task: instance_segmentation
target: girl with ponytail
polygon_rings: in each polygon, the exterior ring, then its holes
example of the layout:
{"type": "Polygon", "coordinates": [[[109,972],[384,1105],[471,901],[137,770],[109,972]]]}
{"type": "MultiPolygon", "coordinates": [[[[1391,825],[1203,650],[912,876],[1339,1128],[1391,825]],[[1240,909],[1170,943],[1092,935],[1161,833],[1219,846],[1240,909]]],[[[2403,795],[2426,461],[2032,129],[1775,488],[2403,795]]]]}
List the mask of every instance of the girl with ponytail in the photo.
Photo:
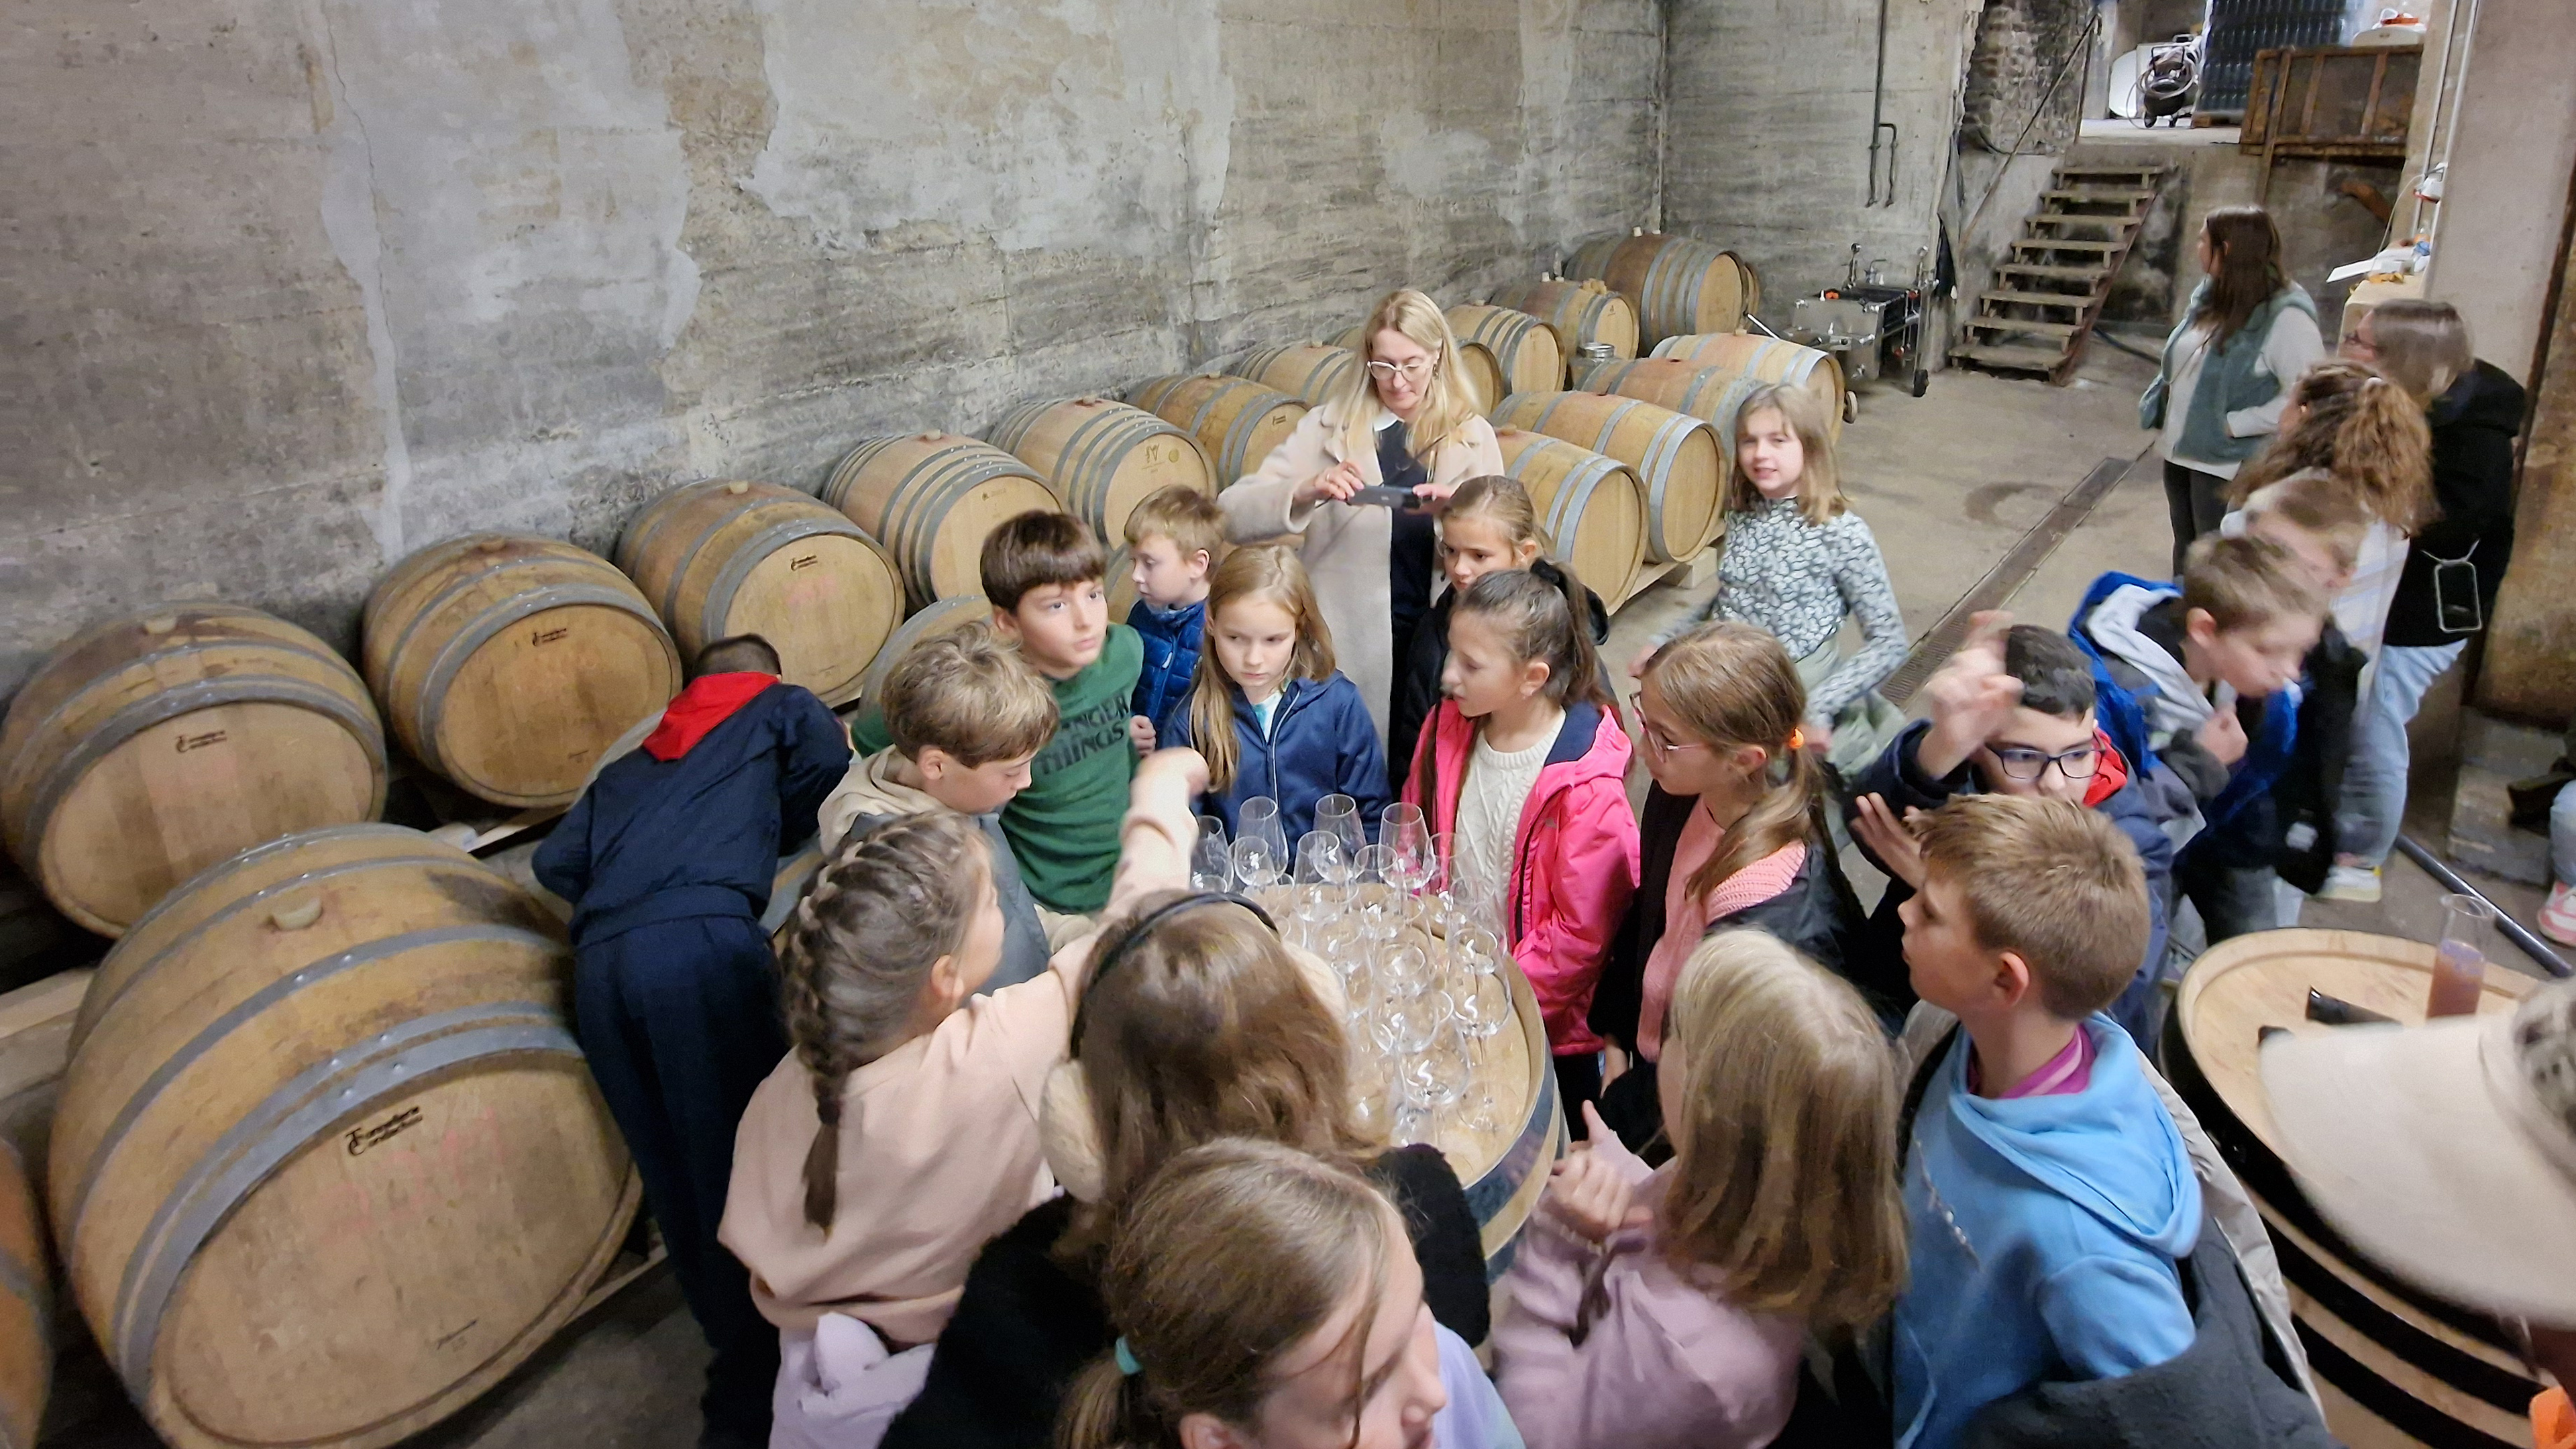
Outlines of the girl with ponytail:
{"type": "MultiPolygon", "coordinates": [[[[1064,1056],[1098,932],[1066,945],[1037,978],[979,995],[1001,958],[1004,927],[985,838],[973,818],[942,811],[872,821],[845,837],[790,921],[780,955],[789,1053],[755,1093],[741,1120],[719,1239],[750,1271],[753,1303],[783,1331],[778,1433],[870,1445],[917,1386],[977,1247],[1056,1190],[1043,1159],[1035,1105],[1049,1072],[1064,1056]]],[[[1114,920],[1148,893],[1185,886],[1195,830],[1187,802],[1204,784],[1204,765],[1187,750],[1152,755],[1136,772],[1107,919],[1114,920]]]]}
{"type": "Polygon", "coordinates": [[[1796,666],[1776,637],[1750,624],[1721,621],[1658,646],[1645,662],[1638,706],[1645,762],[1654,782],[1642,812],[1640,885],[1616,934],[1589,1015],[1589,1025],[1612,1043],[1615,1074],[1603,1089],[1601,1115],[1632,1150],[1645,1151],[1662,1124],[1656,1079],[1669,1002],[1682,965],[1705,934],[1724,926],[1757,926],[1853,983],[1891,1031],[1914,1001],[1902,960],[1881,959],[1867,948],[1862,910],[1837,861],[1824,812],[1823,770],[1806,739],[1807,697],[1796,666]]]}
{"type": "Polygon", "coordinates": [[[1523,570],[1487,572],[1455,599],[1448,622],[1449,650],[1441,679],[1445,698],[1422,735],[1402,798],[1423,808],[1433,834],[1452,836],[1452,884],[1472,900],[1490,902],[1491,925],[1531,982],[1544,1019],[1570,1123],[1582,1121],[1576,1107],[1599,1096],[1601,1040],[1584,1021],[1611,937],[1635,887],[1639,833],[1623,781],[1632,750],[1601,668],[1586,616],[1587,591],[1562,567],[1540,558],[1523,570]]]}

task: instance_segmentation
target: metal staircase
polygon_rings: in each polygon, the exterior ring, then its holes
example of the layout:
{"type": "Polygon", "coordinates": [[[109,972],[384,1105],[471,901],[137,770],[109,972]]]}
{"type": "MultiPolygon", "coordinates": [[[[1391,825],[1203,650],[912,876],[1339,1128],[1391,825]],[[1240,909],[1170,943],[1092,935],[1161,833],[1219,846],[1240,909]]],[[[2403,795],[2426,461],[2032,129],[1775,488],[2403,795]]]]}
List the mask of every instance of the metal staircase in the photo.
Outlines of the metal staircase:
{"type": "Polygon", "coordinates": [[[2071,379],[2087,339],[2166,174],[2165,166],[2061,165],[1996,274],[1995,284],[1978,297],[1978,314],[1963,325],[1964,339],[1951,351],[1953,360],[2009,372],[2042,374],[2060,386],[2071,379]]]}

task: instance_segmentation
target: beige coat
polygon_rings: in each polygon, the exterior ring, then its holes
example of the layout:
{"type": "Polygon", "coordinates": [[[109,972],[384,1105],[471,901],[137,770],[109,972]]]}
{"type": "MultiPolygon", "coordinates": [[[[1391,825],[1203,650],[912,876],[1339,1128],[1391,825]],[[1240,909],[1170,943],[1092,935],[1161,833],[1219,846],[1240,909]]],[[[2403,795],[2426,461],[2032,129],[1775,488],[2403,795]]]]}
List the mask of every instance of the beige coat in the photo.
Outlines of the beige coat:
{"type": "MultiPolygon", "coordinates": [[[[977,1250],[1057,1190],[1040,1148],[1039,1119],[1048,1075],[1068,1054],[1069,1032],[1093,953],[1094,931],[1058,950],[1044,975],[970,1000],[932,1030],[851,1074],[844,1088],[835,1222],[827,1233],[803,1216],[803,1166],[819,1125],[812,1075],[792,1051],[757,1090],[740,1125],[720,1240],[749,1268],[756,1307],[782,1329],[810,1330],[824,1312],[840,1312],[870,1323],[900,1346],[929,1342],[945,1326],[977,1250]]],[[[1139,774],[1105,919],[1115,919],[1145,893],[1186,887],[1195,823],[1176,776],[1139,774]]]]}
{"type": "MultiPolygon", "coordinates": [[[[1333,640],[1339,668],[1357,685],[1384,742],[1390,712],[1397,642],[1389,639],[1391,522],[1386,508],[1328,502],[1291,506],[1297,488],[1344,461],[1342,406],[1337,400],[1315,408],[1256,471],[1219,494],[1233,541],[1248,542],[1293,533],[1304,535],[1301,553],[1333,640]]],[[[1471,478],[1505,471],[1493,428],[1482,418],[1472,416],[1456,436],[1436,448],[1429,470],[1433,483],[1452,487],[1471,478]]],[[[1370,487],[1382,482],[1373,449],[1354,459],[1370,487]]]]}

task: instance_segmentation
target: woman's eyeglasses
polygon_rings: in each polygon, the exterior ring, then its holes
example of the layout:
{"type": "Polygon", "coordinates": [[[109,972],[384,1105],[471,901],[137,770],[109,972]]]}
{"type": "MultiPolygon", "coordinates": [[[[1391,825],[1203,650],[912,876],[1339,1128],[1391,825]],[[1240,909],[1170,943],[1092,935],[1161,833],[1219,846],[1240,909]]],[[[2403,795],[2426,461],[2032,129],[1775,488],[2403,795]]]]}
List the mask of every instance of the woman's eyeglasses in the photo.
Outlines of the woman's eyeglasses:
{"type": "Polygon", "coordinates": [[[1652,725],[1647,725],[1643,732],[1644,743],[1649,751],[1659,756],[1663,756],[1688,750],[1708,747],[1704,741],[1675,741],[1660,729],[1652,725]]]}
{"type": "Polygon", "coordinates": [[[1426,357],[1413,359],[1400,364],[1392,362],[1373,360],[1365,365],[1375,380],[1389,381],[1401,375],[1408,382],[1419,383],[1431,373],[1435,364],[1435,359],[1426,357]]]}
{"type": "Polygon", "coordinates": [[[2087,779],[2096,774],[2101,759],[2098,744],[2087,744],[2055,755],[2038,749],[2019,746],[1987,747],[2009,779],[2026,782],[2039,780],[2053,763],[2069,780],[2087,779]]]}

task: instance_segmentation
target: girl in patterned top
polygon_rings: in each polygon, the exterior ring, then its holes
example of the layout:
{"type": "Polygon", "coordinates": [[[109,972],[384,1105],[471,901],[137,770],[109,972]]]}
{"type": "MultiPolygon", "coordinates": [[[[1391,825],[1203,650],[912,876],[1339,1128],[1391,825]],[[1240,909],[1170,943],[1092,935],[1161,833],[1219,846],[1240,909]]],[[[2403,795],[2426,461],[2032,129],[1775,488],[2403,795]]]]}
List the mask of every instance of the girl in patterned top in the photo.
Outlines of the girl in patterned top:
{"type": "Polygon", "coordinates": [[[1735,466],[1726,485],[1724,539],[1717,591],[1707,603],[1653,639],[1630,668],[1636,676],[1660,645],[1711,620],[1745,621],[1772,632],[1794,660],[1807,689],[1806,736],[1838,771],[1848,774],[1868,764],[1902,726],[1902,716],[1876,692],[1907,653],[1908,639],[1884,561],[1868,527],[1845,503],[1822,407],[1805,390],[1774,386],[1751,393],[1735,416],[1735,466]],[[1856,617],[1864,634],[1861,649],[1845,657],[1836,643],[1846,617],[1856,617]]]}

